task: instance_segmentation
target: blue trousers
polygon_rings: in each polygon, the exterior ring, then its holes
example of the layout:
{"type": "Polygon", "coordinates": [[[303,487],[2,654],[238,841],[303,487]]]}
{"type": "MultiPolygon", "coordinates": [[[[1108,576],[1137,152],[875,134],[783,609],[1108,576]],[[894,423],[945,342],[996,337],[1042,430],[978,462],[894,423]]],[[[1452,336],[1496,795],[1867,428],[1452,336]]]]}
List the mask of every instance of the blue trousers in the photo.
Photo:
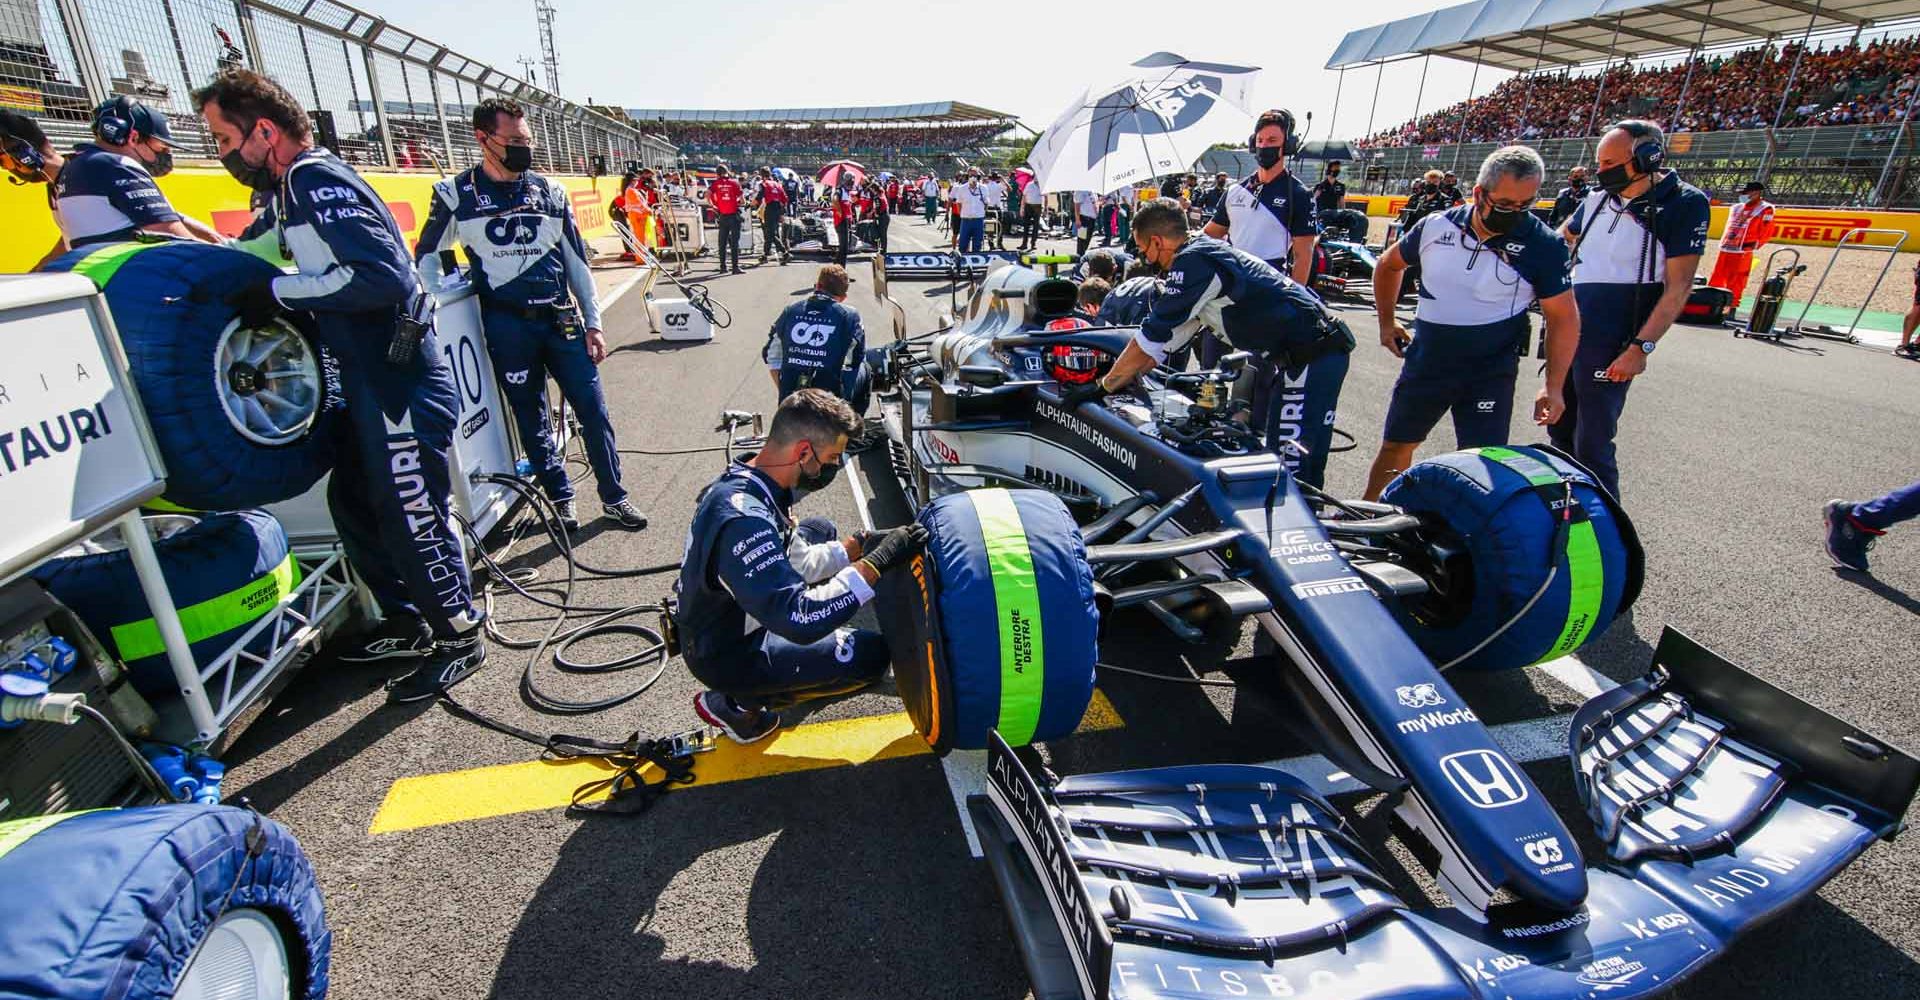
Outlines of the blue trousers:
{"type": "Polygon", "coordinates": [[[368,331],[363,324],[367,314],[317,316],[321,338],[338,360],[347,411],[328,488],[328,507],[352,568],[377,599],[384,615],[409,614],[422,618],[437,637],[448,638],[469,632],[480,620],[471,598],[470,580],[456,528],[449,514],[452,480],[449,454],[458,401],[453,376],[431,332],[406,366],[386,361],[387,331],[368,331]]]}
{"type": "Polygon", "coordinates": [[[499,374],[508,407],[512,412],[524,451],[546,495],[557,502],[574,498],[574,488],[548,432],[546,380],[550,372],[577,417],[602,503],[614,503],[628,496],[622,484],[616,444],[597,368],[587,354],[584,330],[571,340],[563,336],[550,318],[531,319],[483,305],[483,323],[494,370],[499,374]]]}
{"type": "MultiPolygon", "coordinates": [[[[1268,444],[1300,481],[1317,487],[1323,485],[1339,397],[1350,363],[1350,352],[1335,350],[1298,369],[1276,371],[1268,385],[1265,401],[1264,427],[1268,444]],[[1287,440],[1298,442],[1300,450],[1284,445],[1287,440]]],[[[1255,413],[1260,411],[1259,394],[1256,390],[1255,413]]],[[[1256,377],[1251,366],[1244,377],[1256,377]]]]}
{"type": "Polygon", "coordinates": [[[957,252],[964,253],[972,252],[977,253],[983,249],[984,233],[984,219],[976,218],[961,218],[958,234],[957,252]]]}
{"type": "MultiPolygon", "coordinates": [[[[878,632],[845,627],[811,643],[796,643],[760,628],[746,636],[745,642],[754,652],[736,662],[708,662],[688,658],[687,664],[692,675],[709,688],[724,693],[743,708],[777,707],[805,699],[849,692],[879,679],[891,665],[890,655],[884,638],[878,632]]],[[[797,523],[795,535],[815,545],[838,537],[833,523],[824,518],[811,517],[797,523]]]]}
{"type": "Polygon", "coordinates": [[[1920,516],[1920,479],[1884,495],[1857,505],[1852,513],[1855,520],[1863,526],[1878,531],[1883,531],[1895,524],[1920,516]]]}
{"type": "Polygon", "coordinates": [[[1611,339],[1593,340],[1583,337],[1578,346],[1564,391],[1566,407],[1561,419],[1547,428],[1550,442],[1591,470],[1604,488],[1616,498],[1620,495],[1615,439],[1631,382],[1615,382],[1605,379],[1604,373],[1621,351],[1618,343],[1611,339]]]}

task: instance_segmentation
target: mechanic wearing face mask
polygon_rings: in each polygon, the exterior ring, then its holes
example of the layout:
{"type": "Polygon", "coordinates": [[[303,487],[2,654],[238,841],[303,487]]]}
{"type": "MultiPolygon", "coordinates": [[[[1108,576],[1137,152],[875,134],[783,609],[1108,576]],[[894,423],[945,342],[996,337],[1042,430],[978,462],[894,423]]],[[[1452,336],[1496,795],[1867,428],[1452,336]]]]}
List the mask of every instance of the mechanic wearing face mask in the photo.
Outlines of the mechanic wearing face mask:
{"type": "Polygon", "coordinates": [[[546,382],[550,373],[577,417],[605,516],[629,531],[644,528],[648,520],[634,507],[622,482],[617,447],[597,368],[608,354],[585,243],[578,229],[566,188],[532,171],[533,135],[521,106],[511,99],[487,98],[474,107],[471,120],[474,140],[482,152],[481,164],[435,184],[431,206],[417,245],[418,267],[428,288],[438,287],[442,277],[442,252],[463,245],[470,265],[468,276],[478,291],[488,351],[516,423],[521,444],[541,486],[570,532],[579,528],[574,488],[549,433],[546,382]]]}
{"type": "Polygon", "coordinates": [[[1557,194],[1547,221],[1549,227],[1557,229],[1575,210],[1590,192],[1586,167],[1576,166],[1569,170],[1567,186],[1563,187],[1557,194]]]}
{"type": "MultiPolygon", "coordinates": [[[[1340,391],[1354,344],[1353,335],[1310,290],[1243,250],[1206,235],[1189,235],[1179,202],[1161,198],[1142,206],[1133,224],[1142,257],[1165,271],[1164,288],[1133,338],[1105,376],[1062,397],[1070,405],[1119,391],[1192,340],[1203,327],[1212,329],[1233,347],[1270,360],[1278,374],[1264,438],[1302,482],[1321,486],[1340,391]]],[[[1258,377],[1251,365],[1235,385],[1235,398],[1248,399],[1258,377]]]]}
{"type": "Polygon", "coordinates": [[[78,145],[52,175],[51,193],[55,218],[67,248],[132,239],[139,233],[216,243],[224,241],[210,226],[178,214],[154,181],[173,170],[172,138],[165,116],[149,106],[120,95],[100,105],[93,114],[92,129],[96,143],[78,145]]]}
{"type": "Polygon", "coordinates": [[[1664,133],[1651,122],[1627,119],[1607,130],[1596,150],[1599,190],[1590,194],[1560,230],[1573,249],[1572,278],[1582,331],[1565,393],[1566,413],[1548,429],[1551,441],[1587,466],[1613,495],[1620,495],[1615,438],[1631,380],[1646,370],[1649,356],[1683,309],[1706,245],[1710,202],[1703,193],[1664,168],[1664,133]]]}
{"type": "MultiPolygon", "coordinates": [[[[48,208],[58,227],[58,220],[52,181],[58,175],[65,161],[37,123],[30,118],[15,112],[0,110],[0,168],[17,184],[46,184],[48,208]]],[[[33,267],[37,271],[70,249],[63,234],[33,267]]]]}
{"type": "Polygon", "coordinates": [[[1331,161],[1326,165],[1324,177],[1313,189],[1313,201],[1317,217],[1324,220],[1328,213],[1344,209],[1347,187],[1340,179],[1342,164],[1338,161],[1331,161]]]}
{"type": "Polygon", "coordinates": [[[850,402],[856,415],[863,414],[867,406],[868,376],[863,361],[866,349],[864,332],[858,312],[845,304],[851,282],[845,268],[831,264],[821,267],[811,296],[788,305],[773,322],[763,354],[780,400],[804,388],[820,388],[850,402]]]}
{"type": "Polygon", "coordinates": [[[1206,236],[1229,242],[1235,247],[1265,261],[1303,285],[1310,282],[1316,228],[1313,215],[1314,195],[1287,169],[1286,158],[1298,150],[1293,114],[1277,109],[1262,113],[1249,140],[1249,149],[1255,156],[1260,168],[1226,193],[1204,229],[1206,236]]]}
{"type": "Polygon", "coordinates": [[[1532,334],[1528,308],[1538,299],[1547,323],[1547,379],[1534,404],[1534,422],[1550,426],[1564,410],[1564,387],[1578,337],[1579,319],[1567,274],[1569,256],[1565,243],[1530,212],[1546,168],[1534,149],[1509,145],[1490,154],[1479,169],[1473,203],[1424,217],[1382,256],[1373,279],[1382,346],[1406,361],[1392,392],[1381,446],[1370,472],[1364,500],[1376,500],[1390,479],[1411,465],[1414,453],[1443,415],[1451,411],[1458,448],[1507,445],[1519,362],[1532,334]],[[1424,282],[1411,339],[1394,314],[1404,270],[1413,262],[1423,263],[1424,282]]]}
{"type": "Polygon", "coordinates": [[[290,256],[299,273],[271,277],[228,293],[226,300],[249,326],[267,322],[284,309],[310,312],[319,339],[337,361],[346,408],[328,490],[329,511],[355,573],[373,593],[387,619],[362,649],[419,663],[416,670],[389,686],[390,701],[428,699],[475,672],[485,661],[485,648],[464,557],[448,508],[452,487],[449,452],[457,408],[457,388],[432,330],[432,299],[422,289],[398,225],[380,197],[346,163],[313,144],[308,116],[280,84],[250,70],[232,67],[192,94],[194,106],[205,118],[226,170],[248,188],[271,196],[236,244],[276,263],[290,256]]]}
{"type": "Polygon", "coordinates": [[[833,524],[819,517],[792,522],[795,488],[817,492],[833,480],[849,436],[859,429],[859,420],[846,402],[821,389],[803,389],[783,400],[774,415],[763,450],[746,461],[734,463],[699,496],[675,590],[680,603],[674,618],[684,658],[692,675],[709,688],[694,697],[695,714],[737,742],[750,743],[772,734],[780,724],[777,709],[797,701],[852,692],[883,676],[891,660],[879,633],[842,627],[874,596],[873,585],[889,570],[903,565],[926,543],[926,529],[918,524],[839,538],[833,524]]]}

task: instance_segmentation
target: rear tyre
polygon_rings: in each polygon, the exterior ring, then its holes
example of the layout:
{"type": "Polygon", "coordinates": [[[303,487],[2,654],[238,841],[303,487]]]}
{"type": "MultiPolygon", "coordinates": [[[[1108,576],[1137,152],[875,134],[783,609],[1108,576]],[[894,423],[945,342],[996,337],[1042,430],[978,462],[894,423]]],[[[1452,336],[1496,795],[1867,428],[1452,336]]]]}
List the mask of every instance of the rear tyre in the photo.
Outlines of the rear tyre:
{"type": "Polygon", "coordinates": [[[245,908],[227,912],[210,927],[179,981],[173,1000],[288,1000],[291,976],[287,943],[278,925],[270,916],[257,909],[245,908]]]}

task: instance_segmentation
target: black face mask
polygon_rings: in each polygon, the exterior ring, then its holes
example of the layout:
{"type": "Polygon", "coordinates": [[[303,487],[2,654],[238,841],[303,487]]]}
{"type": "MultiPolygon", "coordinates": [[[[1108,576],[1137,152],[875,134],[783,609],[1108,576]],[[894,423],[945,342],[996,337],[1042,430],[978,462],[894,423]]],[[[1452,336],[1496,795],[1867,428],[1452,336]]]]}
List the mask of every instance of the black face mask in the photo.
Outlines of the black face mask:
{"type": "Polygon", "coordinates": [[[146,164],[150,176],[157,178],[165,176],[174,170],[174,157],[171,149],[160,151],[151,162],[146,164]]]}
{"type": "Polygon", "coordinates": [[[503,168],[509,172],[518,173],[524,172],[531,168],[533,159],[531,146],[507,144],[503,142],[501,146],[501,160],[503,168]]]}
{"type": "Polygon", "coordinates": [[[1272,146],[1265,147],[1258,147],[1255,151],[1256,160],[1261,169],[1270,169],[1279,164],[1283,157],[1282,147],[1272,146]]]}
{"type": "Polygon", "coordinates": [[[796,487],[809,493],[815,493],[825,489],[835,480],[840,469],[840,465],[822,463],[818,470],[812,473],[805,472],[803,465],[796,479],[796,487]]]}
{"type": "Polygon", "coordinates": [[[1489,204],[1481,218],[1482,223],[1491,234],[1498,235],[1506,235],[1519,225],[1523,216],[1528,213],[1523,210],[1508,210],[1489,204]]]}
{"type": "Polygon", "coordinates": [[[1597,180],[1600,186],[1609,193],[1618,194],[1633,183],[1636,178],[1630,177],[1628,165],[1624,164],[1617,164],[1610,167],[1601,168],[1597,173],[1597,180]]]}
{"type": "Polygon", "coordinates": [[[276,180],[265,158],[257,165],[247,162],[243,151],[247,142],[252,136],[251,132],[240,144],[219,159],[221,164],[235,180],[255,191],[269,192],[275,189],[276,180]]]}
{"type": "Polygon", "coordinates": [[[1329,170],[1326,176],[1330,179],[1337,179],[1340,175],[1340,171],[1336,170],[1329,170]]]}

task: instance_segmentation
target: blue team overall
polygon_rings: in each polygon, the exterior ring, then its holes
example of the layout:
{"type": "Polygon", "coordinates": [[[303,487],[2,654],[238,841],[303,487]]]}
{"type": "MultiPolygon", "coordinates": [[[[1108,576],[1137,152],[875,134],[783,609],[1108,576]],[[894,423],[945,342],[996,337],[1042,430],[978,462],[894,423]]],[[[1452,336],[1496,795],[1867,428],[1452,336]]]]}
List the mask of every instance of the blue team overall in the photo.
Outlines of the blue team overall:
{"type": "Polygon", "coordinates": [[[1394,387],[1383,434],[1385,441],[1405,444],[1422,442],[1443,415],[1450,411],[1459,448],[1508,444],[1518,362],[1532,331],[1528,310],[1535,300],[1561,294],[1569,289],[1567,244],[1531,214],[1525,214],[1513,231],[1482,243],[1471,230],[1471,206],[1462,206],[1422,217],[1402,237],[1398,246],[1407,265],[1422,267],[1413,343],[1406,348],[1403,369],[1394,387]]]}
{"type": "Polygon", "coordinates": [[[781,400],[802,388],[819,388],[846,399],[857,414],[865,413],[869,392],[869,376],[863,361],[866,349],[864,331],[858,313],[824,292],[816,291],[806,299],[787,305],[773,323],[762,355],[769,368],[778,373],[781,400]]]}
{"type": "MultiPolygon", "coordinates": [[[[1321,486],[1339,398],[1354,344],[1351,333],[1336,322],[1316,295],[1249,253],[1207,236],[1192,236],[1177,254],[1166,272],[1164,288],[1136,333],[1135,342],[1159,363],[1188,343],[1203,327],[1212,329],[1233,346],[1273,360],[1276,369],[1270,405],[1264,424],[1266,440],[1300,481],[1321,486]]],[[[1258,376],[1250,369],[1244,379],[1258,376]]]]}
{"type": "Polygon", "coordinates": [[[586,331],[600,328],[601,321],[585,247],[565,188],[528,170],[514,183],[497,183],[477,167],[435,184],[432,205],[418,244],[422,276],[432,285],[440,273],[439,252],[461,243],[470,262],[469,275],[480,297],[488,349],[514,417],[523,448],[546,495],[556,502],[572,499],[575,491],[548,431],[546,381],[550,372],[576,415],[602,503],[613,504],[625,498],[616,444],[597,368],[587,352],[586,331]]]}
{"type": "Polygon", "coordinates": [[[351,564],[388,614],[418,615],[442,640],[468,633],[479,621],[461,546],[448,510],[452,487],[449,452],[457,407],[456,384],[430,328],[408,361],[396,365],[387,358],[399,314],[423,295],[400,229],[379,197],[353,170],[329,152],[311,148],[294,159],[275,194],[239,239],[242,247],[273,260],[290,256],[300,273],[273,279],[273,294],[286,308],[311,312],[319,338],[338,360],[347,412],[328,489],[329,508],[351,564]]]}
{"type": "Polygon", "coordinates": [[[1628,202],[1599,189],[1589,194],[1565,225],[1578,239],[1573,255],[1572,284],[1581,319],[1581,337],[1565,388],[1566,410],[1561,419],[1549,427],[1550,441],[1588,467],[1612,494],[1619,496],[1615,438],[1631,382],[1610,382],[1605,373],[1619,354],[1636,338],[1664,292],[1667,258],[1704,254],[1711,205],[1704,194],[1669,171],[1646,193],[1628,202]]]}
{"type": "Polygon", "coordinates": [[[56,222],[71,248],[130,239],[146,225],[179,221],[182,217],[174,210],[145,166],[135,159],[88,144],[80,144],[65,161],[49,189],[56,222]]]}
{"type": "Polygon", "coordinates": [[[744,708],[777,707],[781,702],[856,689],[882,676],[890,661],[885,641],[878,633],[843,627],[874,594],[853,566],[830,521],[811,517],[795,525],[790,516],[793,494],[759,471],[737,462],[703,491],[690,529],[680,577],[675,586],[680,604],[677,617],[684,658],[694,677],[744,708]]]}

